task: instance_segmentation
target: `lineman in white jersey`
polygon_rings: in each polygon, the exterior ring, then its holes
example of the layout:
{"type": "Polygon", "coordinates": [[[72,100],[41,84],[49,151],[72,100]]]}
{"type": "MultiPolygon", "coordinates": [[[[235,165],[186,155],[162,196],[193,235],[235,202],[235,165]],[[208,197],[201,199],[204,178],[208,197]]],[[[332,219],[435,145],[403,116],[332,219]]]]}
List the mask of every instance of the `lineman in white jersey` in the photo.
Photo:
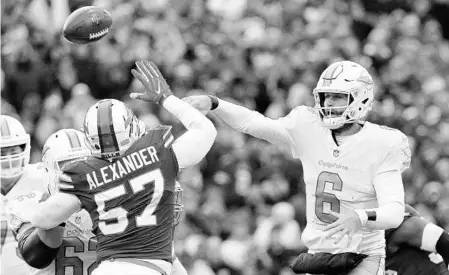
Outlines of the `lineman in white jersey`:
{"type": "Polygon", "coordinates": [[[4,115],[0,115],[0,139],[1,153],[0,160],[1,168],[0,172],[1,188],[1,254],[1,274],[18,275],[24,275],[29,273],[29,268],[23,260],[18,255],[17,251],[18,243],[12,231],[8,228],[7,221],[7,216],[5,210],[11,200],[19,196],[32,190],[43,189],[43,181],[45,174],[43,167],[39,165],[29,165],[30,155],[30,137],[20,122],[14,118],[4,115]]]}
{"type": "Polygon", "coordinates": [[[288,147],[294,157],[301,159],[304,168],[307,202],[307,226],[301,238],[310,250],[308,264],[316,262],[323,267],[323,252],[352,256],[364,254],[368,256],[359,264],[346,269],[347,274],[384,274],[385,248],[384,229],[399,227],[403,219],[404,207],[404,193],[401,172],[409,166],[411,154],[407,138],[401,131],[360,120],[371,110],[373,99],[373,80],[365,68],[355,62],[343,61],[331,64],[321,75],[313,94],[315,98],[315,108],[300,106],[291,111],[287,116],[274,120],[248,109],[211,96],[194,96],[183,99],[204,113],[210,111],[226,124],[237,130],[265,140],[276,145],[288,147]]]}
{"type": "Polygon", "coordinates": [[[57,180],[60,173],[60,169],[64,163],[88,156],[90,152],[84,144],[84,136],[82,132],[74,129],[63,129],[51,135],[47,140],[43,149],[43,162],[47,171],[45,185],[48,192],[33,191],[12,202],[8,210],[9,214],[9,227],[16,232],[19,243],[19,253],[32,268],[31,275],[89,275],[96,266],[96,240],[92,231],[92,222],[88,213],[84,209],[72,215],[63,225],[49,230],[37,229],[21,217],[25,216],[21,212],[25,208],[29,208],[48,198],[49,194],[58,192],[57,180]]]}

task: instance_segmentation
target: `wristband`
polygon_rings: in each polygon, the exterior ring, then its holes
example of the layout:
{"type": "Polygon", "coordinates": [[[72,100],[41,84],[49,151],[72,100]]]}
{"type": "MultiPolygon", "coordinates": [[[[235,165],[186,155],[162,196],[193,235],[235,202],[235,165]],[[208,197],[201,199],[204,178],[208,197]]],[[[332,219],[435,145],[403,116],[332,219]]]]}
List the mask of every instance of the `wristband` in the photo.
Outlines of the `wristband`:
{"type": "Polygon", "coordinates": [[[210,97],[211,103],[211,110],[215,110],[218,107],[219,103],[218,98],[215,96],[208,95],[209,99],[210,97]]]}
{"type": "Polygon", "coordinates": [[[366,213],[368,217],[368,221],[376,221],[377,219],[377,213],[375,211],[371,210],[367,210],[366,213]]]}

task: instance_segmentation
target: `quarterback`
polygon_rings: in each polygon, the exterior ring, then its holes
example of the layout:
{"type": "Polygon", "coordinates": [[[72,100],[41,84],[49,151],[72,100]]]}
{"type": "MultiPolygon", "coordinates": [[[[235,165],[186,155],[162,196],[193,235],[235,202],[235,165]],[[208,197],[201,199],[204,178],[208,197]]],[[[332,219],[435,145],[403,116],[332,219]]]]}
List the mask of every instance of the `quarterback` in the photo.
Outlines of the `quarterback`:
{"type": "Polygon", "coordinates": [[[14,118],[4,115],[0,115],[0,138],[1,154],[0,159],[1,169],[0,173],[1,187],[1,204],[2,209],[1,214],[1,274],[22,275],[29,274],[29,268],[25,262],[21,259],[17,251],[18,247],[18,243],[12,231],[8,228],[6,210],[9,202],[15,198],[32,190],[43,190],[44,186],[43,182],[45,177],[44,169],[39,165],[29,164],[30,156],[30,137],[20,122],[14,118]]]}
{"type": "Polygon", "coordinates": [[[289,149],[294,157],[300,159],[304,168],[304,178],[306,186],[307,214],[307,225],[302,235],[302,239],[309,250],[310,263],[316,262],[319,266],[330,257],[339,257],[345,274],[383,274],[385,269],[385,246],[384,229],[399,227],[403,219],[404,207],[404,193],[401,172],[409,166],[410,158],[410,151],[407,137],[398,130],[368,122],[362,120],[371,109],[374,97],[374,84],[371,76],[365,68],[355,62],[344,61],[331,64],[321,75],[313,92],[315,103],[315,107],[298,106],[286,116],[278,119],[270,119],[259,113],[212,96],[193,96],[183,99],[204,113],[210,112],[227,125],[239,131],[289,149]],[[351,267],[347,267],[343,259],[358,258],[351,267]]]}
{"type": "Polygon", "coordinates": [[[145,132],[145,126],[123,102],[111,99],[101,100],[90,108],[85,116],[84,133],[92,156],[85,159],[67,163],[62,168],[63,173],[58,184],[60,191],[27,212],[27,218],[33,226],[43,229],[49,229],[57,226],[81,209],[87,210],[93,222],[93,231],[97,239],[96,251],[98,267],[93,271],[92,275],[136,274],[171,274],[172,265],[174,198],[175,182],[179,169],[194,165],[201,161],[210,149],[216,137],[216,130],[211,122],[194,108],[174,96],[158,69],[153,63],[146,61],[136,62],[138,70],[132,70],[133,75],[138,78],[145,88],[145,94],[131,94],[131,97],[161,105],[180,120],[188,131],[175,141],[170,127],[161,127],[145,132]]]}

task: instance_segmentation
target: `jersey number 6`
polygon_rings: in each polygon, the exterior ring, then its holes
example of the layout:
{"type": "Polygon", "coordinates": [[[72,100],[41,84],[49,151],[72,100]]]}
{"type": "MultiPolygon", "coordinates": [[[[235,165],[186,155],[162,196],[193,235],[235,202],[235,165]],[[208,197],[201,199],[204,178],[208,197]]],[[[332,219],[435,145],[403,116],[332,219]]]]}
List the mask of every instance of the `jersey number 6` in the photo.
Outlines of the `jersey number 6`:
{"type": "MultiPolygon", "coordinates": [[[[105,212],[105,202],[118,198],[118,197],[126,195],[126,190],[124,184],[122,184],[115,187],[97,194],[94,197],[99,215],[99,221],[98,226],[104,235],[118,234],[124,232],[129,223],[127,216],[128,211],[121,207],[115,207],[105,212]],[[109,222],[107,224],[105,220],[111,220],[112,218],[118,221],[114,223],[109,222]]],[[[154,183],[154,192],[150,202],[140,215],[136,216],[136,227],[157,225],[157,218],[153,214],[158,204],[162,197],[164,189],[164,179],[160,169],[158,169],[143,174],[129,180],[129,183],[134,194],[143,191],[146,185],[149,184],[154,183]]]]}
{"type": "Polygon", "coordinates": [[[321,222],[326,223],[334,223],[337,219],[336,217],[328,213],[324,213],[324,205],[328,204],[333,212],[340,213],[340,202],[334,194],[330,193],[324,191],[327,182],[332,185],[332,190],[338,191],[342,191],[343,182],[338,174],[324,171],[319,174],[317,181],[315,196],[316,196],[315,209],[316,215],[321,222]]]}

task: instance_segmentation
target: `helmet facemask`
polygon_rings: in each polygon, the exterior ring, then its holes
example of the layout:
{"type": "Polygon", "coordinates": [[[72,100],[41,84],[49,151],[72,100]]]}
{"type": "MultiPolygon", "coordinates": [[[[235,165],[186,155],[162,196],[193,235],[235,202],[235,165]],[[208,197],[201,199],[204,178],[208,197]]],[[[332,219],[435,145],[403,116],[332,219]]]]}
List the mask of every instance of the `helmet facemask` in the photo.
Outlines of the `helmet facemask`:
{"type": "Polygon", "coordinates": [[[0,166],[1,164],[0,177],[3,179],[10,179],[15,178],[21,176],[24,170],[25,166],[29,163],[30,153],[30,147],[29,140],[24,143],[5,147],[1,147],[0,166]],[[20,152],[14,152],[11,154],[7,152],[11,150],[16,150],[12,148],[15,147],[19,148],[20,152]]]}
{"type": "Polygon", "coordinates": [[[324,126],[330,129],[337,129],[341,127],[346,123],[352,122],[345,114],[352,100],[348,92],[332,91],[318,91],[314,93],[316,104],[315,108],[320,116],[324,126]],[[342,106],[325,106],[325,97],[327,93],[333,93],[344,94],[346,97],[346,104],[342,106]]]}

